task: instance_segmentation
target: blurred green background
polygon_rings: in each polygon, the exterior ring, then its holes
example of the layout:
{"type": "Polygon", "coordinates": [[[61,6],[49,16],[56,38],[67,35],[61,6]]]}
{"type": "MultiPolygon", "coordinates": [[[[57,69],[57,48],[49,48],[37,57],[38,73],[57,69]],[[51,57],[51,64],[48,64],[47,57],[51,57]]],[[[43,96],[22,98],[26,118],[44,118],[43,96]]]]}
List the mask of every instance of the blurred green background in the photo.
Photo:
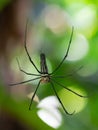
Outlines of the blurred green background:
{"type": "Polygon", "coordinates": [[[79,0],[81,1],[73,0],[74,1],[68,0],[28,0],[30,1],[24,0],[0,0],[0,129],[9,130],[13,130],[17,129],[22,130],[50,130],[54,129],[61,130],[98,130],[98,100],[97,102],[98,96],[98,1],[86,0],[79,0]],[[31,112],[28,110],[30,99],[38,83],[38,80],[21,85],[15,86],[9,86],[9,84],[19,82],[33,78],[36,76],[29,76],[19,71],[19,68],[17,64],[16,58],[18,58],[21,68],[27,72],[32,73],[37,73],[36,71],[28,59],[28,58],[24,49],[24,38],[25,30],[27,19],[29,19],[28,26],[27,35],[27,44],[28,50],[32,59],[38,68],[40,69],[40,53],[44,52],[46,55],[49,72],[52,72],[60,62],[66,53],[72,30],[72,27],[74,27],[74,31],[70,49],[67,57],[63,64],[60,68],[53,76],[58,76],[65,75],[65,78],[52,78],[56,81],[78,93],[82,95],[88,95],[88,98],[82,98],[77,96],[58,85],[54,83],[55,88],[59,96],[68,112],[71,113],[75,111],[74,115],[70,116],[65,113],[55,97],[54,93],[51,87],[51,84],[42,84],[38,90],[33,103],[31,112]],[[71,77],[66,75],[71,74],[71,77]]]}

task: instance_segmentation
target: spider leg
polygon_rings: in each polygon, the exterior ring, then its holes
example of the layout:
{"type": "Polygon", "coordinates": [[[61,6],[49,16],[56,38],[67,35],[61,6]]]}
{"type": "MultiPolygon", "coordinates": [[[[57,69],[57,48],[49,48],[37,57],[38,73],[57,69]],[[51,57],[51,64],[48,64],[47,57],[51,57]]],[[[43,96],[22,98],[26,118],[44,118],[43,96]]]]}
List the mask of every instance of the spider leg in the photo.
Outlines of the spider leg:
{"type": "Polygon", "coordinates": [[[18,58],[16,58],[18,65],[20,71],[28,75],[41,76],[41,75],[29,73],[25,71],[22,69],[21,69],[18,58]]]}
{"type": "Polygon", "coordinates": [[[67,75],[63,75],[51,76],[53,78],[64,78],[72,76],[73,74],[71,74],[71,73],[67,75]]]}
{"type": "Polygon", "coordinates": [[[41,76],[33,79],[32,79],[24,81],[18,83],[14,83],[7,85],[10,86],[14,86],[27,83],[41,78],[41,76]]]}
{"type": "Polygon", "coordinates": [[[37,86],[33,95],[32,96],[31,101],[29,107],[29,111],[31,108],[31,106],[36,93],[40,85],[41,81],[42,80],[40,80],[37,86]]]}
{"type": "Polygon", "coordinates": [[[52,88],[56,96],[62,107],[66,114],[71,115],[73,115],[75,111],[73,113],[69,113],[65,108],[57,93],[55,89],[54,84],[53,85],[52,81],[50,81],[52,88]]]}
{"type": "Polygon", "coordinates": [[[70,38],[68,47],[66,53],[64,57],[57,67],[56,67],[52,73],[50,73],[50,75],[54,74],[60,67],[61,66],[68,55],[68,54],[72,40],[73,35],[74,27],[72,27],[72,30],[70,38]]]}
{"type": "Polygon", "coordinates": [[[79,94],[72,90],[67,87],[66,87],[60,83],[59,83],[53,79],[52,79],[56,84],[60,86],[69,91],[80,97],[87,98],[89,96],[84,96],[79,94]]]}
{"type": "Polygon", "coordinates": [[[53,75],[50,77],[57,78],[63,78],[72,76],[74,76],[72,75],[84,67],[82,66],[79,67],[79,68],[75,70],[71,73],[66,75],[61,75],[53,76],[53,75]]]}
{"type": "Polygon", "coordinates": [[[27,32],[27,28],[28,20],[27,20],[25,32],[25,36],[24,45],[25,50],[30,61],[37,71],[38,72],[41,74],[41,73],[36,66],[30,56],[26,45],[27,37],[26,38],[27,32]]]}

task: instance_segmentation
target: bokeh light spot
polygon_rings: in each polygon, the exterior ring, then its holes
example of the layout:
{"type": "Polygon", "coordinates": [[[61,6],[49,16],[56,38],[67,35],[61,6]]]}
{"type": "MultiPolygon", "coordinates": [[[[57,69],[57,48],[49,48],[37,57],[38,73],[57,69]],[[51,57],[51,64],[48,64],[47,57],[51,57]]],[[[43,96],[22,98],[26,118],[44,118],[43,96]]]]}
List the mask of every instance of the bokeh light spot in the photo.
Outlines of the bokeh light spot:
{"type": "Polygon", "coordinates": [[[59,7],[60,6],[54,5],[50,5],[52,6],[47,6],[45,10],[44,11],[44,20],[46,27],[50,28],[52,32],[56,34],[61,34],[59,33],[65,32],[66,26],[68,26],[69,22],[68,23],[69,19],[68,14],[59,7]]]}
{"type": "Polygon", "coordinates": [[[94,5],[91,5],[87,6],[83,8],[79,11],[76,13],[75,17],[75,21],[76,27],[77,27],[85,31],[86,33],[91,34],[92,31],[92,28],[93,30],[95,26],[93,25],[96,25],[97,18],[96,15],[97,17],[95,10],[95,6],[94,5]],[[90,29],[91,31],[89,31],[89,27],[90,29]]]}
{"type": "Polygon", "coordinates": [[[55,128],[57,128],[61,125],[62,121],[62,117],[58,109],[57,108],[59,107],[59,103],[56,97],[54,96],[50,96],[46,98],[41,101],[38,106],[39,110],[37,114],[38,114],[38,115],[41,119],[42,120],[47,124],[52,127],[55,128]]]}
{"type": "Polygon", "coordinates": [[[89,49],[88,41],[87,40],[83,35],[79,34],[78,34],[74,40],[72,42],[71,46],[69,50],[68,56],[67,56],[66,60],[71,61],[76,61],[82,59],[87,53],[89,49]]]}
{"type": "MultiPolygon", "coordinates": [[[[87,103],[87,98],[83,98],[76,95],[68,91],[65,91],[65,89],[62,89],[59,93],[61,99],[64,105],[68,112],[74,112],[74,110],[76,114],[77,113],[83,110],[87,103]]],[[[69,86],[70,89],[78,93],[79,94],[86,96],[85,92],[78,88],[75,88],[71,86],[70,88],[69,86]]]]}

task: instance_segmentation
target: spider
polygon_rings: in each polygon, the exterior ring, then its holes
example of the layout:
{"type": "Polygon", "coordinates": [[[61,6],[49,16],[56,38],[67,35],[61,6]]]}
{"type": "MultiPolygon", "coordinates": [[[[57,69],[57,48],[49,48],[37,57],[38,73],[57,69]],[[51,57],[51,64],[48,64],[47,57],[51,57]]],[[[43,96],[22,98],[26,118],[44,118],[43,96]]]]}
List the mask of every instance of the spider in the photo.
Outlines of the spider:
{"type": "MultiPolygon", "coordinates": [[[[54,83],[60,86],[74,94],[80,97],[86,98],[88,96],[84,96],[79,94],[65,86],[58,82],[53,79],[53,77],[56,78],[62,78],[67,77],[65,76],[67,75],[59,76],[54,76],[54,73],[57,72],[57,71],[62,65],[64,61],[68,55],[68,54],[72,40],[73,35],[74,27],[72,27],[72,30],[70,38],[68,45],[67,51],[66,51],[65,55],[62,60],[56,68],[50,73],[49,74],[48,69],[46,61],[46,57],[44,53],[41,53],[40,56],[40,68],[41,68],[40,70],[38,69],[33,61],[30,56],[28,51],[26,41],[27,28],[27,24],[26,22],[25,36],[24,43],[24,47],[29,60],[33,66],[37,71],[40,74],[35,74],[29,73],[23,70],[20,66],[18,59],[17,60],[18,66],[20,71],[26,74],[27,75],[37,76],[35,77],[37,78],[34,78],[24,81],[17,83],[13,83],[9,85],[12,86],[16,85],[23,84],[36,80],[40,79],[39,80],[38,84],[35,90],[33,95],[32,96],[29,107],[29,111],[31,108],[31,106],[36,93],[41,83],[50,83],[52,90],[53,88],[54,93],[62,107],[65,113],[69,115],[73,115],[75,111],[71,113],[68,112],[64,106],[55,88],[54,83]]],[[[69,75],[66,76],[71,76],[73,74],[69,74],[69,75]]]]}

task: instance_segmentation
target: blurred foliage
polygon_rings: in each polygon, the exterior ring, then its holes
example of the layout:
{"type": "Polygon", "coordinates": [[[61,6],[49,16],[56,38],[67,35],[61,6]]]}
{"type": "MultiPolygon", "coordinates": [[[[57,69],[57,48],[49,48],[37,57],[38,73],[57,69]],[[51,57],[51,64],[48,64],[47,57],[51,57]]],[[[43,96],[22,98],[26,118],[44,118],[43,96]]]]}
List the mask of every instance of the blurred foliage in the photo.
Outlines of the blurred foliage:
{"type": "Polygon", "coordinates": [[[0,12],[8,3],[12,0],[0,0],[0,12]]]}
{"type": "MultiPolygon", "coordinates": [[[[28,46],[30,54],[34,60],[35,64],[40,68],[39,55],[34,55],[34,51],[38,49],[45,52],[48,62],[49,68],[49,72],[55,68],[60,62],[65,53],[70,37],[72,29],[72,24],[74,27],[74,33],[71,45],[75,43],[77,38],[81,34],[84,39],[87,43],[88,47],[88,51],[83,57],[78,60],[71,60],[67,59],[62,66],[55,75],[66,75],[72,73],[73,75],[69,77],[62,79],[54,79],[71,88],[75,91],[75,90],[83,95],[90,95],[88,99],[80,99],[80,97],[73,96],[73,94],[63,89],[59,86],[55,85],[55,87],[65,106],[70,113],[76,110],[76,114],[72,116],[67,115],[61,110],[62,119],[62,123],[58,129],[59,130],[98,130],[98,113],[97,115],[98,107],[98,100],[97,102],[98,96],[98,1],[88,0],[79,0],[81,1],[73,0],[74,1],[68,0],[45,0],[41,1],[39,0],[35,0],[33,5],[32,12],[30,15],[30,19],[32,22],[32,26],[29,22],[28,28],[32,30],[33,27],[33,33],[30,35],[33,35],[33,40],[35,43],[35,49],[33,44],[29,44],[28,46]],[[45,18],[47,19],[48,11],[52,11],[57,6],[57,10],[55,11],[60,11],[60,14],[58,12],[58,16],[65,12],[65,15],[67,15],[66,21],[66,25],[64,25],[60,33],[57,29],[51,27],[53,26],[46,23],[45,18]],[[84,67],[78,71],[74,73],[74,70],[78,70],[80,66],[84,67]],[[47,7],[52,10],[45,10],[47,7]],[[86,10],[86,12],[82,15],[81,14],[86,10]],[[81,23],[77,23],[78,20],[81,23]],[[80,14],[81,16],[79,16],[79,12],[80,14]],[[83,20],[82,22],[79,20],[83,20]],[[48,7],[51,6],[51,8],[48,7]]],[[[33,130],[51,130],[53,129],[40,120],[37,114],[38,109],[36,107],[33,103],[32,111],[28,111],[29,100],[26,99],[18,101],[13,98],[13,96],[9,95],[3,88],[4,85],[0,85],[0,103],[1,111],[4,110],[10,113],[21,122],[22,120],[26,126],[33,130]]],[[[29,61],[23,49],[22,52],[19,48],[14,51],[12,56],[11,67],[17,78],[17,74],[25,80],[31,79],[31,76],[22,75],[18,68],[17,63],[15,58],[18,57],[22,68],[28,72],[37,73],[29,61]]],[[[39,89],[37,94],[40,100],[46,97],[54,94],[50,88],[50,84],[41,85],[39,89]]],[[[0,10],[8,3],[8,0],[0,0],[0,10]]],[[[37,84],[36,80],[34,83],[28,83],[28,86],[34,86],[30,89],[33,91],[37,84]]],[[[61,17],[53,21],[57,27],[58,22],[61,17]]],[[[76,52],[83,47],[79,48],[75,47],[75,53],[76,52]]],[[[79,39],[78,42],[81,42],[82,39],[79,39]]],[[[77,52],[75,56],[79,56],[77,52]]],[[[53,18],[51,16],[51,21],[53,18]]],[[[82,49],[85,50],[86,47],[82,49]]]]}

